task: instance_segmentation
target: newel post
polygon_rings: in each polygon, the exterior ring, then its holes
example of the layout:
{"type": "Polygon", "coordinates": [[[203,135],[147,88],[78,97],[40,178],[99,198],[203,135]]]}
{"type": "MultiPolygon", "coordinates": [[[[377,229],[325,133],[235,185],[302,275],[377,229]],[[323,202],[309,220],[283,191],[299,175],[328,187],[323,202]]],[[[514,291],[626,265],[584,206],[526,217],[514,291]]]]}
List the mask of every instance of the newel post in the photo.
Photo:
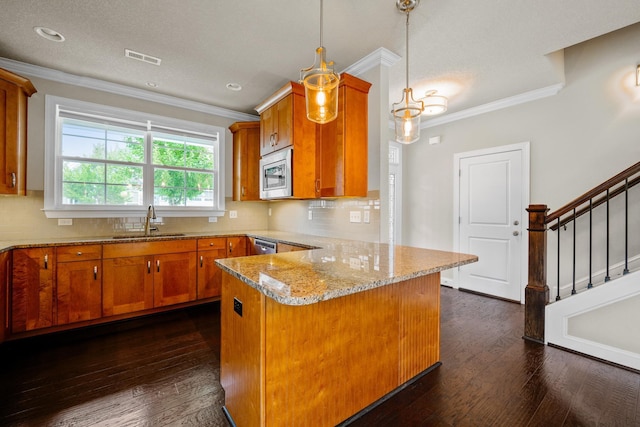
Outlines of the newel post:
{"type": "Polygon", "coordinates": [[[547,250],[546,237],[546,215],[548,211],[547,205],[531,205],[526,209],[529,213],[529,230],[528,283],[525,289],[525,311],[524,338],[533,341],[544,343],[545,316],[545,307],[549,301],[549,289],[546,282],[546,254],[547,250]]]}

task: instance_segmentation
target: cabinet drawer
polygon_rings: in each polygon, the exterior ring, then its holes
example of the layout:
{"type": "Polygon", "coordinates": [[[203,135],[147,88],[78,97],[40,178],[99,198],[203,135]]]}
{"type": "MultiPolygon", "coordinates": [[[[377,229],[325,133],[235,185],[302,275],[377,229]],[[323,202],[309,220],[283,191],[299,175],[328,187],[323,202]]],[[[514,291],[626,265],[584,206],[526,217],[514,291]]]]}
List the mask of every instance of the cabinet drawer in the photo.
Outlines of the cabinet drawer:
{"type": "Polygon", "coordinates": [[[103,248],[103,258],[112,258],[138,256],[162,254],[186,252],[196,251],[196,239],[190,239],[188,240],[170,240],[155,242],[125,243],[105,244],[103,248]]]}
{"type": "Polygon", "coordinates": [[[199,251],[203,250],[226,249],[226,243],[227,239],[223,237],[217,237],[219,238],[214,238],[198,239],[197,247],[199,251]]]}
{"type": "Polygon", "coordinates": [[[101,259],[102,257],[102,245],[96,244],[98,245],[82,245],[62,246],[56,247],[57,261],[60,262],[79,261],[101,259]]]}

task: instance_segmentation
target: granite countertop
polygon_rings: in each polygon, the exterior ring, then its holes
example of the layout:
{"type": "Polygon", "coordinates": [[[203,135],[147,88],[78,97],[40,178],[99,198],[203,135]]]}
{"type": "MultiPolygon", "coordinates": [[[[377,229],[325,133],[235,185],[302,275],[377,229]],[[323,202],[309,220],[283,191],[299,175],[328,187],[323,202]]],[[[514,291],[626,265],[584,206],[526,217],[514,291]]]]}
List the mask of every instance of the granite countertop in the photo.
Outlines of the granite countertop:
{"type": "Polygon", "coordinates": [[[235,236],[246,236],[307,247],[311,249],[270,255],[260,255],[216,260],[217,264],[225,271],[278,302],[287,305],[305,305],[367,290],[475,262],[479,259],[473,255],[411,247],[307,235],[287,232],[258,230],[218,233],[167,233],[152,237],[137,236],[112,238],[112,236],[96,237],[54,238],[31,239],[11,241],[0,241],[0,251],[21,248],[68,245],[121,243],[235,236]]]}
{"type": "MultiPolygon", "coordinates": [[[[295,235],[289,238],[292,243],[302,243],[319,249],[246,257],[220,259],[215,262],[225,271],[279,303],[287,305],[306,305],[364,291],[413,278],[438,272],[478,261],[477,256],[472,255],[403,246],[295,235]]],[[[279,240],[274,234],[273,239],[279,240]]]]}

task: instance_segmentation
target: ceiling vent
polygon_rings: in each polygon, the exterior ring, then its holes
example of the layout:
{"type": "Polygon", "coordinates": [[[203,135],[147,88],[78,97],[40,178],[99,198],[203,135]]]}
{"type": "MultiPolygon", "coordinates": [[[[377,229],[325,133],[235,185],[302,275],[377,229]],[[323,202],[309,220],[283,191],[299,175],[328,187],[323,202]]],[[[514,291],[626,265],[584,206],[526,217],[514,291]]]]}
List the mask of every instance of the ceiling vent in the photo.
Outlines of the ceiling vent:
{"type": "Polygon", "coordinates": [[[159,66],[161,62],[160,58],[155,57],[138,52],[129,49],[125,49],[125,57],[138,60],[141,61],[151,64],[159,66]]]}

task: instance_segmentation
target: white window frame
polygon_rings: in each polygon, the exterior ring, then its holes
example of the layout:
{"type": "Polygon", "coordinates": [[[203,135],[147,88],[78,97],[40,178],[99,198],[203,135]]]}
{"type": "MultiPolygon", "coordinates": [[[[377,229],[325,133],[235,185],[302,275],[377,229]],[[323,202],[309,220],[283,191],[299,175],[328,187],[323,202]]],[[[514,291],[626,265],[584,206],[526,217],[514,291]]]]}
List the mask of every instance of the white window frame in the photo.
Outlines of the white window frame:
{"type": "Polygon", "coordinates": [[[156,206],[156,215],[168,217],[200,217],[223,216],[225,212],[225,151],[225,130],[221,127],[171,118],[71,99],[47,95],[45,101],[44,211],[48,218],[105,218],[146,216],[148,205],[153,203],[153,183],[148,181],[144,192],[145,206],[62,205],[62,185],[60,153],[61,144],[59,131],[61,119],[59,115],[60,110],[75,111],[82,114],[102,117],[122,122],[131,122],[152,126],[160,131],[167,130],[179,130],[193,134],[218,139],[214,146],[214,208],[191,206],[187,207],[177,206],[156,206]]]}

